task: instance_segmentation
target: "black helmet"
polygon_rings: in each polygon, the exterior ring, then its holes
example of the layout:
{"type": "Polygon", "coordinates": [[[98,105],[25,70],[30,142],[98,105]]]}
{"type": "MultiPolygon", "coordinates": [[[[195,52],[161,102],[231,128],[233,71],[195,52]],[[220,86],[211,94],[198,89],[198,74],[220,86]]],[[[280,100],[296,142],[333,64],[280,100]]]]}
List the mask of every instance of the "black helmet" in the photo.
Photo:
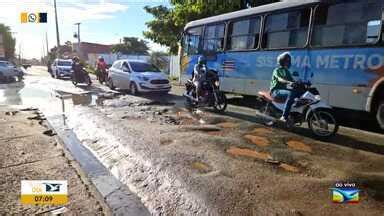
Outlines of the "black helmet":
{"type": "Polygon", "coordinates": [[[198,60],[198,64],[203,65],[201,64],[206,64],[206,60],[204,56],[199,56],[198,60]]]}
{"type": "Polygon", "coordinates": [[[75,56],[71,59],[75,62],[78,62],[79,61],[79,57],[75,56]]]}
{"type": "Polygon", "coordinates": [[[292,58],[290,53],[289,52],[285,52],[281,54],[277,57],[277,64],[282,67],[286,66],[289,67],[291,66],[291,60],[292,58]]]}

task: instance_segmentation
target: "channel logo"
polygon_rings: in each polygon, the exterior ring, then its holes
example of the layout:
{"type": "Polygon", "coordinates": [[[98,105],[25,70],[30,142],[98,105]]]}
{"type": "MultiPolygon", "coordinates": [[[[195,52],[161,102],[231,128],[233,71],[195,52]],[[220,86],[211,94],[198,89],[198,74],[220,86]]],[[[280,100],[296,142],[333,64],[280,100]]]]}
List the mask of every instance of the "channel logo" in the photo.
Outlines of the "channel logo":
{"type": "Polygon", "coordinates": [[[32,13],[22,12],[20,15],[21,23],[47,23],[47,13],[32,13]]]}
{"type": "Polygon", "coordinates": [[[330,189],[331,191],[331,198],[333,203],[352,204],[360,203],[359,202],[359,191],[360,191],[357,187],[355,183],[339,182],[335,183],[334,187],[330,189]]]}
{"type": "Polygon", "coordinates": [[[21,200],[20,198],[22,204],[41,204],[56,205],[60,205],[67,204],[68,200],[67,181],[49,180],[22,180],[21,183],[21,200]]]}

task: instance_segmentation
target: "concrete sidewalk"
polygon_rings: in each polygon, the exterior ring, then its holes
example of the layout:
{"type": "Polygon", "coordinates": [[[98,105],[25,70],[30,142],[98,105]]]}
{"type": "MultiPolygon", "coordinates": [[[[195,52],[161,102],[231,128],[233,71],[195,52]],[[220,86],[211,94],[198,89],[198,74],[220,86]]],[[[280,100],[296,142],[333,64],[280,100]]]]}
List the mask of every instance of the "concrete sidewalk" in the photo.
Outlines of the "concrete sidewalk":
{"type": "Polygon", "coordinates": [[[55,134],[44,126],[45,122],[38,114],[36,110],[27,110],[23,111],[12,109],[8,107],[0,107],[0,201],[0,215],[26,215],[49,214],[54,210],[62,208],[64,214],[77,215],[111,215],[110,211],[100,195],[89,181],[85,177],[76,161],[56,142],[55,134]],[[24,205],[20,203],[20,184],[21,180],[68,180],[68,191],[69,203],[64,206],[58,206],[44,205],[40,206],[24,205]]]}

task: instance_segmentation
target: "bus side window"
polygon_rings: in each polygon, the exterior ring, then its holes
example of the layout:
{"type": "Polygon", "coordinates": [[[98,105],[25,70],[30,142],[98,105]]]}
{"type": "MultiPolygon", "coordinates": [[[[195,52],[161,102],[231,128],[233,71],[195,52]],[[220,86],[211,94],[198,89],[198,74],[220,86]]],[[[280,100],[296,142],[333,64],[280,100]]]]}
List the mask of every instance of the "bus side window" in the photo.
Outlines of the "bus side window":
{"type": "Polygon", "coordinates": [[[377,42],[380,34],[381,20],[382,13],[381,10],[381,1],[376,1],[368,0],[364,2],[358,2],[354,1],[352,2],[343,1],[343,3],[329,4],[322,5],[316,9],[312,43],[315,46],[331,46],[352,45],[373,44],[377,42]]]}
{"type": "Polygon", "coordinates": [[[309,27],[310,9],[299,10],[291,11],[287,13],[274,14],[267,16],[266,20],[265,31],[263,38],[263,47],[268,49],[285,48],[301,48],[305,46],[307,41],[307,35],[309,27]]]}
{"type": "Polygon", "coordinates": [[[205,30],[203,42],[203,51],[206,53],[214,53],[222,51],[224,46],[224,35],[225,25],[223,24],[217,24],[219,25],[215,25],[207,26],[205,30]]]}
{"type": "Polygon", "coordinates": [[[232,22],[229,27],[228,49],[231,50],[239,50],[254,49],[258,48],[259,35],[260,29],[260,18],[258,18],[260,17],[243,20],[232,22]]]}
{"type": "Polygon", "coordinates": [[[184,51],[188,51],[184,53],[187,53],[191,55],[200,53],[199,52],[200,40],[201,39],[202,31],[202,27],[196,27],[194,28],[188,29],[184,39],[184,51]]]}

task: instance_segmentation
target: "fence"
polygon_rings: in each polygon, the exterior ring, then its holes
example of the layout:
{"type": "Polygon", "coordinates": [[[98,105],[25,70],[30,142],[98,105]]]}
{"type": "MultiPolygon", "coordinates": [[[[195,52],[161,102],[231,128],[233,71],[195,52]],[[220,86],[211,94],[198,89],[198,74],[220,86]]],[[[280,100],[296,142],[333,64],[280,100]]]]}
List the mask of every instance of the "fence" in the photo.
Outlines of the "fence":
{"type": "Polygon", "coordinates": [[[174,79],[179,79],[180,77],[180,58],[177,56],[170,56],[169,67],[170,73],[170,77],[174,79]]]}

